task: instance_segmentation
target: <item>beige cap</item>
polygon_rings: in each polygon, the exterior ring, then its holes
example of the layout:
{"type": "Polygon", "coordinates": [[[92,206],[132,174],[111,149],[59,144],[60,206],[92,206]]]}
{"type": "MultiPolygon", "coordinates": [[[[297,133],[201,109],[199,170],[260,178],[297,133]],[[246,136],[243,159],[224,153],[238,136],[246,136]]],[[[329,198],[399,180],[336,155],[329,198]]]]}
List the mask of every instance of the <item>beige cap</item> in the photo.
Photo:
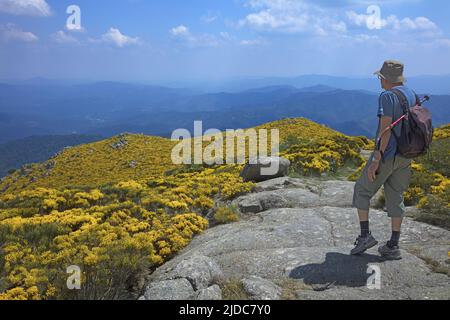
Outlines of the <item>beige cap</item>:
{"type": "Polygon", "coordinates": [[[394,60],[388,60],[386,61],[385,61],[381,70],[375,72],[374,74],[380,76],[386,80],[392,83],[403,83],[407,81],[403,75],[404,69],[404,64],[398,61],[394,60]]]}

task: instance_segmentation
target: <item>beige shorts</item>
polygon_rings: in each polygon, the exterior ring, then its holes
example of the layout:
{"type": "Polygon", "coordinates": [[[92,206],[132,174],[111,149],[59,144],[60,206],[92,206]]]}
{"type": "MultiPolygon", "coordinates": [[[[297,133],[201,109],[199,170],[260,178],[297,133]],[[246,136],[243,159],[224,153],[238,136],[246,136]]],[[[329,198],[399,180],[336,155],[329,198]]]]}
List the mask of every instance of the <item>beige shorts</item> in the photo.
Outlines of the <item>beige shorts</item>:
{"type": "Polygon", "coordinates": [[[370,207],[370,201],[384,184],[384,187],[387,209],[389,217],[404,217],[405,213],[405,208],[403,195],[409,186],[411,178],[411,166],[412,160],[399,156],[380,162],[377,178],[374,182],[370,182],[368,176],[368,168],[373,156],[373,154],[368,163],[364,169],[361,178],[356,182],[353,200],[353,206],[358,209],[367,211],[370,207]]]}

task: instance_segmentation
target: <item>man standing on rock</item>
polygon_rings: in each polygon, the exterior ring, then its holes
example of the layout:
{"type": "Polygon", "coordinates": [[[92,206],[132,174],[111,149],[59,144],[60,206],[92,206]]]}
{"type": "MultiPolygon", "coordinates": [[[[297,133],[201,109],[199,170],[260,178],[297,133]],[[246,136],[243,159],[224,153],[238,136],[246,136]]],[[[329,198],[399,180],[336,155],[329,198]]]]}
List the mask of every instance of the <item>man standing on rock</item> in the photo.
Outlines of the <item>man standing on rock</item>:
{"type": "MultiPolygon", "coordinates": [[[[369,226],[369,213],[370,201],[384,184],[384,189],[388,214],[392,221],[392,235],[387,244],[380,247],[379,251],[382,256],[388,259],[401,259],[401,254],[399,246],[401,227],[405,213],[403,194],[409,186],[411,175],[411,160],[402,157],[398,154],[396,138],[388,128],[395,121],[404,115],[402,106],[397,95],[391,90],[396,89],[407,98],[410,109],[417,104],[417,96],[413,91],[404,85],[406,81],[403,75],[404,65],[397,61],[390,60],[385,62],[381,70],[376,72],[381,82],[381,86],[385,91],[380,95],[378,112],[379,124],[377,135],[377,150],[372,154],[370,159],[355,187],[353,201],[353,206],[357,208],[361,227],[361,233],[355,244],[355,248],[351,251],[351,255],[359,255],[378,244],[377,240],[372,236],[369,226]]],[[[402,124],[400,124],[393,128],[395,135],[400,136],[402,124]]]]}

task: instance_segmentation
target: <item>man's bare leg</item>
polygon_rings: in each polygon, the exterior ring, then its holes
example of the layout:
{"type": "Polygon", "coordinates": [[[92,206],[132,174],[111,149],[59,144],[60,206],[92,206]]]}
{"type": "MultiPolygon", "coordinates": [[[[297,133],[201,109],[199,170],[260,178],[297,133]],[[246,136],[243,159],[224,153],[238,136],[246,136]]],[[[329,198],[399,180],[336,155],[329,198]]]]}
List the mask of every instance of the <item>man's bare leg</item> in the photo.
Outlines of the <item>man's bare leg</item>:
{"type": "Polygon", "coordinates": [[[399,232],[401,231],[401,227],[403,222],[403,218],[392,218],[392,231],[395,232],[399,232]]]}
{"type": "Polygon", "coordinates": [[[362,210],[358,209],[358,214],[360,223],[361,222],[368,222],[369,220],[369,211],[367,210],[362,210]]]}

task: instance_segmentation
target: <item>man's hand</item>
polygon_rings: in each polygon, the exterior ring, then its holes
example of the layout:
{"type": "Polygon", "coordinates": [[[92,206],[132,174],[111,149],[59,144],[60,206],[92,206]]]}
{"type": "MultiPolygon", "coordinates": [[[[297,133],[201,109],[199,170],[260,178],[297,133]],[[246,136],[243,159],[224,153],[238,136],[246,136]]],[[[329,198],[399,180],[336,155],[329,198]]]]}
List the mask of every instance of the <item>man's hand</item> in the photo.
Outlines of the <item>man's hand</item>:
{"type": "Polygon", "coordinates": [[[376,180],[377,176],[377,172],[379,168],[381,159],[382,159],[382,155],[380,151],[376,151],[370,164],[368,170],[368,177],[370,182],[374,182],[376,180]]]}

